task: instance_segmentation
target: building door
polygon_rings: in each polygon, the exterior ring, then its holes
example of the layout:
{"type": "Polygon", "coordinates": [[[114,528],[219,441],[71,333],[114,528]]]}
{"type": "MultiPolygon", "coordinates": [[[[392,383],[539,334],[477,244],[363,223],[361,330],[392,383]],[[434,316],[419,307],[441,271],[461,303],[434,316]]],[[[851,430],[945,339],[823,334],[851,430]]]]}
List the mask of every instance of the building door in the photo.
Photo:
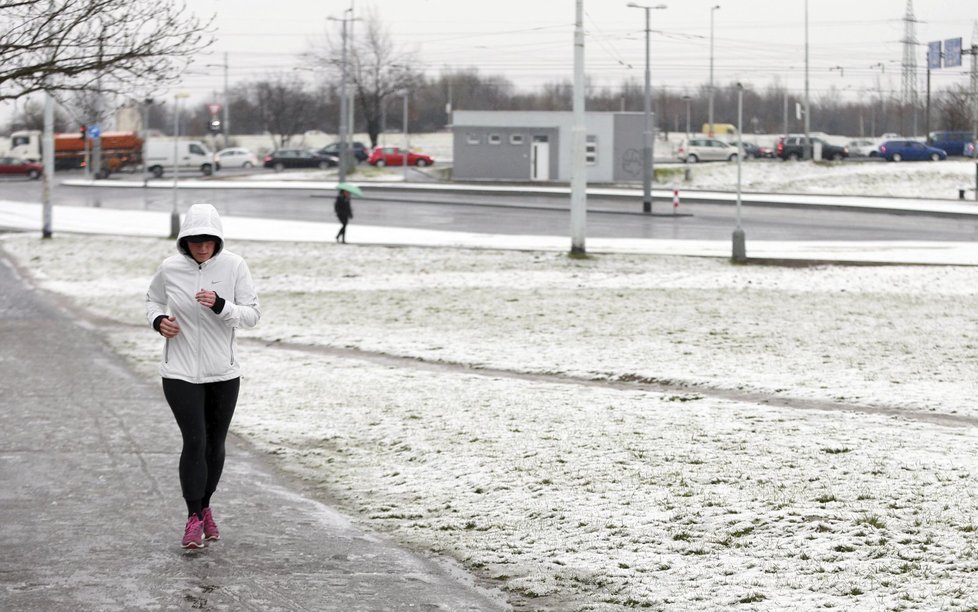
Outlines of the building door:
{"type": "Polygon", "coordinates": [[[549,181],[549,144],[547,136],[535,136],[532,143],[531,166],[531,180],[536,181],[549,181]]]}

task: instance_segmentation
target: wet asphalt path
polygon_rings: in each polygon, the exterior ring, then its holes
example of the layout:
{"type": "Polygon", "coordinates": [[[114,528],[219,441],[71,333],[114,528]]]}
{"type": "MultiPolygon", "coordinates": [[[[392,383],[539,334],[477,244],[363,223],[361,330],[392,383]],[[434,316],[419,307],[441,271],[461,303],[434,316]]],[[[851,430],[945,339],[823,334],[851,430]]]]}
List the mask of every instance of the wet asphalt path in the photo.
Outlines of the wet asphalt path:
{"type": "MultiPolygon", "coordinates": [[[[366,198],[354,201],[355,224],[431,229],[466,232],[527,235],[568,235],[570,224],[567,198],[520,194],[502,195],[368,191],[366,198]]],[[[743,225],[751,240],[886,240],[973,241],[978,239],[978,219],[896,214],[886,212],[743,206],[743,225]]],[[[633,202],[594,196],[588,198],[587,236],[592,237],[728,240],[735,225],[735,209],[729,202],[684,202],[675,210],[671,201],[654,201],[653,216],[642,215],[640,198],[633,202]]],[[[314,221],[333,221],[332,204],[333,192],[311,189],[179,189],[180,211],[193,203],[212,202],[222,214],[314,221]]],[[[114,188],[57,186],[56,202],[64,205],[168,211],[173,207],[173,189],[164,188],[114,188]]],[[[0,181],[0,199],[40,202],[40,187],[37,181],[0,181]]]]}
{"type": "Polygon", "coordinates": [[[471,578],[356,527],[348,518],[311,498],[231,435],[225,472],[213,504],[223,539],[199,551],[187,552],[178,547],[186,514],[177,476],[180,438],[158,383],[138,378],[103,344],[93,326],[81,324],[52,302],[53,298],[28,287],[0,253],[0,552],[0,610],[25,612],[164,610],[302,611],[315,610],[343,612],[406,610],[494,611],[508,609],[499,599],[469,585],[471,578]]]}

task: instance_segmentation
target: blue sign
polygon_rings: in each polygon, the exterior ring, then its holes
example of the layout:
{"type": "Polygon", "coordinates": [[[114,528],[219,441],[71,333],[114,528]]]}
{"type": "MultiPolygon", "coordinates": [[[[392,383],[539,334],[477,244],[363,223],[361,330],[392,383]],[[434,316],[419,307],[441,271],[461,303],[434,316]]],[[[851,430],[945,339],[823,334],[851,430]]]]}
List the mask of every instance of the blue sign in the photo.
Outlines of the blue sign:
{"type": "Polygon", "coordinates": [[[960,38],[948,39],[944,41],[944,67],[948,68],[961,66],[961,59],[962,39],[960,38]]]}
{"type": "Polygon", "coordinates": [[[928,69],[937,69],[941,68],[941,48],[942,44],[939,40],[934,42],[929,42],[927,49],[927,65],[928,69]]]}
{"type": "Polygon", "coordinates": [[[88,137],[94,139],[99,138],[101,133],[100,126],[96,125],[88,125],[87,131],[88,137]]]}

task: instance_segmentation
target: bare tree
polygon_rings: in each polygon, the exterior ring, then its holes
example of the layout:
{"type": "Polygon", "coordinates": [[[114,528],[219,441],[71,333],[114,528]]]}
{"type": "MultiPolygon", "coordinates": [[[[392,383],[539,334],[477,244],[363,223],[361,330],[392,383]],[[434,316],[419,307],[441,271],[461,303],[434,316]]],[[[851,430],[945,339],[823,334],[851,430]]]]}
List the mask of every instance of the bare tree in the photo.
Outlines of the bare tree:
{"type": "Polygon", "coordinates": [[[272,134],[275,148],[287,146],[293,136],[311,127],[310,115],[317,103],[312,94],[308,92],[298,77],[286,74],[252,84],[254,104],[263,130],[272,134]]]}
{"type": "Polygon", "coordinates": [[[150,89],[179,77],[192,57],[211,44],[210,24],[202,22],[181,3],[165,0],[0,0],[0,100],[18,98],[31,93],[45,90],[76,91],[96,89],[104,93],[132,93],[133,88],[150,89]]]}
{"type": "MultiPolygon", "coordinates": [[[[372,146],[376,146],[382,126],[383,109],[390,99],[411,91],[414,84],[422,82],[422,74],[417,67],[419,63],[416,52],[395,46],[388,31],[383,25],[376,11],[371,9],[349,48],[347,71],[349,82],[353,85],[358,106],[357,117],[363,120],[372,146]]],[[[325,49],[312,51],[307,55],[313,62],[329,68],[336,78],[340,77],[342,70],[342,41],[328,37],[325,49]]]]}

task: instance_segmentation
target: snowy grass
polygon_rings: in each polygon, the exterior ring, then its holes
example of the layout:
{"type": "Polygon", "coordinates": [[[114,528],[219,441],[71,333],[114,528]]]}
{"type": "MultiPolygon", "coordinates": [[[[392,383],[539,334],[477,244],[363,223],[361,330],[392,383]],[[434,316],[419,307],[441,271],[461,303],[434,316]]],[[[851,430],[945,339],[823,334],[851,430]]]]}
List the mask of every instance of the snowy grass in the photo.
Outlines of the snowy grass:
{"type": "MultiPolygon", "coordinates": [[[[978,605],[975,429],[971,426],[935,425],[917,416],[978,417],[973,383],[977,357],[975,269],[949,267],[743,267],[706,259],[622,255],[573,260],[559,254],[242,242],[228,246],[249,259],[266,313],[259,328],[242,335],[246,379],[234,430],[365,522],[416,548],[452,555],[478,575],[508,590],[518,608],[564,610],[677,609],[973,609],[978,605]],[[736,394],[752,392],[763,398],[804,398],[891,410],[892,414],[774,407],[736,394]],[[377,360],[376,353],[465,366],[433,368],[412,360],[377,360]],[[671,381],[670,388],[654,392],[626,383],[637,380],[671,381]],[[530,379],[479,367],[543,375],[530,379]]],[[[161,341],[145,326],[142,299],[149,277],[173,244],[164,240],[60,235],[50,242],[23,235],[4,236],[0,243],[42,287],[65,294],[86,311],[114,322],[104,328],[110,343],[149,378],[155,377],[161,341]]]]}

